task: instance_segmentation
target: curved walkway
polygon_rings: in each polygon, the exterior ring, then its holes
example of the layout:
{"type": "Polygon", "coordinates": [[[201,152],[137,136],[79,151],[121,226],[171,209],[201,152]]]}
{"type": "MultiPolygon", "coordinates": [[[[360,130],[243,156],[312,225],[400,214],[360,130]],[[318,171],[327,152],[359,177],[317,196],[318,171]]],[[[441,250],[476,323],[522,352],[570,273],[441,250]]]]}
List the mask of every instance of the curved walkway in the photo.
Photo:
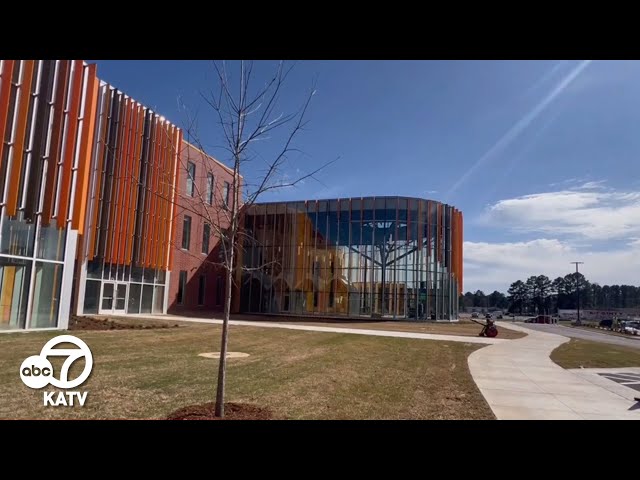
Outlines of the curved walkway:
{"type": "Polygon", "coordinates": [[[640,409],[633,409],[638,404],[623,395],[611,391],[591,381],[586,377],[564,369],[553,362],[549,357],[554,349],[570,339],[560,335],[538,331],[500,322],[501,327],[526,332],[528,337],[495,344],[475,351],[467,358],[471,373],[480,390],[498,419],[542,420],[547,419],[640,419],[640,409]]]}
{"type": "MultiPolygon", "coordinates": [[[[368,335],[373,336],[409,338],[445,341],[451,341],[469,343],[488,344],[507,343],[513,340],[472,336],[437,334],[432,334],[413,332],[407,332],[384,330],[377,330],[353,328],[331,327],[300,325],[273,322],[257,321],[230,320],[229,325],[258,327],[265,328],[275,328],[321,332],[368,335]]],[[[138,315],[130,315],[122,318],[129,318],[136,317],[163,320],[172,320],[198,323],[217,324],[223,324],[222,320],[212,319],[199,319],[174,315],[162,315],[140,314],[138,315]]]]}

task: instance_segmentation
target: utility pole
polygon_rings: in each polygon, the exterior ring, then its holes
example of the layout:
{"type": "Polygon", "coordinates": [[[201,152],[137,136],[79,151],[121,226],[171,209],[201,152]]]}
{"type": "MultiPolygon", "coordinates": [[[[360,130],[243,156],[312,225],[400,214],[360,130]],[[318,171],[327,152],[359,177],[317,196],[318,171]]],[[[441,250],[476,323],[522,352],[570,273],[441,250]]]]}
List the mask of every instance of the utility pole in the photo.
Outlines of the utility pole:
{"type": "Polygon", "coordinates": [[[579,264],[584,264],[584,262],[569,262],[576,265],[576,279],[577,287],[576,285],[577,291],[577,320],[576,325],[581,325],[580,314],[580,286],[578,272],[579,274],[578,269],[579,264]]]}

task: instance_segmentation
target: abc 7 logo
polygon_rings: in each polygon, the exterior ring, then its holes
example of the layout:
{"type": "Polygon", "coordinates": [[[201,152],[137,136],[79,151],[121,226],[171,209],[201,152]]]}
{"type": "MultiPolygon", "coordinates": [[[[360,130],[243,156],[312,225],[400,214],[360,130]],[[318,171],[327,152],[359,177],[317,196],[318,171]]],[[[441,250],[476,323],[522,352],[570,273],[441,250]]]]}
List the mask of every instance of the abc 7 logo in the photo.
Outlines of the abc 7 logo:
{"type": "Polygon", "coordinates": [[[76,337],[69,335],[61,335],[50,340],[45,344],[39,355],[31,356],[24,360],[20,368],[20,375],[23,382],[29,387],[33,389],[40,389],[50,384],[57,388],[66,389],[77,387],[83,383],[87,379],[91,372],[93,364],[93,358],[90,350],[86,343],[76,337]],[[68,374],[70,369],[74,362],[83,357],[85,358],[85,367],[81,374],[74,380],[68,380],[68,374]],[[62,365],[59,379],[55,378],[52,365],[48,359],[51,356],[66,356],[67,358],[62,365]],[[77,349],[55,349],[54,347],[62,343],[71,343],[80,348],[77,349]]]}

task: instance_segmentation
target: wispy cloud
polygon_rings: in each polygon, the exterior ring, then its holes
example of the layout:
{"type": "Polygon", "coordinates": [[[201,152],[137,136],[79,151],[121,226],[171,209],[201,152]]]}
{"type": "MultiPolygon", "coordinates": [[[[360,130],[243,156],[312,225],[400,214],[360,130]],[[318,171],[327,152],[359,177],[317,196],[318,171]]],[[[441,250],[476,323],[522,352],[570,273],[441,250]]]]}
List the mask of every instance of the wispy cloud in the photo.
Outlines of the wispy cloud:
{"type": "Polygon", "coordinates": [[[527,96],[531,94],[539,89],[546,83],[563,67],[567,64],[567,60],[562,60],[557,63],[550,69],[546,73],[542,75],[538,81],[537,81],[524,92],[523,96],[527,96]]]}
{"type": "Polygon", "coordinates": [[[549,184],[550,187],[563,186],[567,186],[572,184],[576,184],[585,182],[588,179],[584,178],[580,178],[576,177],[577,178],[571,178],[563,180],[559,182],[554,182],[549,184]]]}
{"type": "Polygon", "coordinates": [[[604,188],[603,181],[591,181],[570,189],[522,196],[514,198],[501,200],[489,206],[479,220],[479,224],[495,227],[506,228],[518,233],[533,233],[560,236],[567,238],[597,240],[622,239],[640,235],[640,191],[619,191],[604,188]]]}
{"type": "Polygon", "coordinates": [[[536,105],[524,116],[518,121],[488,150],[458,179],[447,193],[449,197],[455,193],[477,170],[485,165],[490,159],[510,145],[538,116],[548,108],[553,102],[584,70],[591,62],[590,60],[582,61],[557,83],[555,87],[536,105]]]}
{"type": "Polygon", "coordinates": [[[465,269],[464,280],[464,291],[473,291],[480,289],[486,292],[496,289],[505,293],[511,283],[519,279],[524,281],[528,276],[543,274],[553,279],[571,272],[573,268],[569,261],[585,261],[580,270],[590,281],[602,284],[637,284],[637,259],[640,254],[640,239],[636,239],[621,248],[599,252],[588,252],[557,239],[547,239],[543,238],[524,242],[502,243],[464,242],[465,269]]]}
{"type": "Polygon", "coordinates": [[[606,183],[606,180],[602,180],[598,181],[592,181],[586,182],[574,188],[578,190],[583,190],[602,189],[606,189],[606,187],[602,184],[606,183]]]}

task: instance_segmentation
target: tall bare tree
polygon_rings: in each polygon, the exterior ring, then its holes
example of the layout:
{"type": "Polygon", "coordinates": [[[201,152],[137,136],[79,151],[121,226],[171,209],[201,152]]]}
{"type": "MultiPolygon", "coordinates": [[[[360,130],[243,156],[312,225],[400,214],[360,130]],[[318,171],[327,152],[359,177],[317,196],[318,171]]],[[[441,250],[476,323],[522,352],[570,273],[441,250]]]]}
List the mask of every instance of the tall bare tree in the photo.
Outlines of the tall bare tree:
{"type": "MultiPolygon", "coordinates": [[[[298,110],[287,114],[278,112],[278,103],[284,84],[294,65],[288,66],[280,61],[274,72],[264,84],[254,90],[253,83],[257,83],[253,62],[240,61],[235,82],[224,63],[213,62],[217,87],[201,95],[216,117],[224,140],[220,148],[228,157],[220,160],[227,164],[232,171],[232,184],[228,192],[215,190],[215,202],[211,202],[211,191],[201,192],[195,183],[196,192],[193,196],[197,204],[186,208],[191,214],[201,218],[212,227],[213,234],[220,244],[219,260],[207,262],[223,269],[226,277],[224,299],[224,309],[216,395],[215,416],[224,417],[224,407],[229,327],[233,287],[237,280],[233,274],[243,265],[236,265],[239,251],[247,241],[257,242],[243,229],[242,214],[266,192],[294,186],[307,179],[314,178],[317,173],[335,160],[325,163],[308,173],[293,177],[290,173],[292,155],[301,153],[294,145],[294,140],[307,124],[306,116],[312,99],[316,92],[314,84],[298,110]],[[255,147],[270,139],[275,130],[280,130],[281,141],[275,149],[261,151],[255,147]],[[245,179],[247,165],[253,161],[252,180],[245,179]]],[[[188,119],[185,132],[190,142],[205,152],[197,126],[196,118],[185,108],[188,119]]],[[[188,163],[188,158],[181,158],[183,173],[188,163]]]]}

